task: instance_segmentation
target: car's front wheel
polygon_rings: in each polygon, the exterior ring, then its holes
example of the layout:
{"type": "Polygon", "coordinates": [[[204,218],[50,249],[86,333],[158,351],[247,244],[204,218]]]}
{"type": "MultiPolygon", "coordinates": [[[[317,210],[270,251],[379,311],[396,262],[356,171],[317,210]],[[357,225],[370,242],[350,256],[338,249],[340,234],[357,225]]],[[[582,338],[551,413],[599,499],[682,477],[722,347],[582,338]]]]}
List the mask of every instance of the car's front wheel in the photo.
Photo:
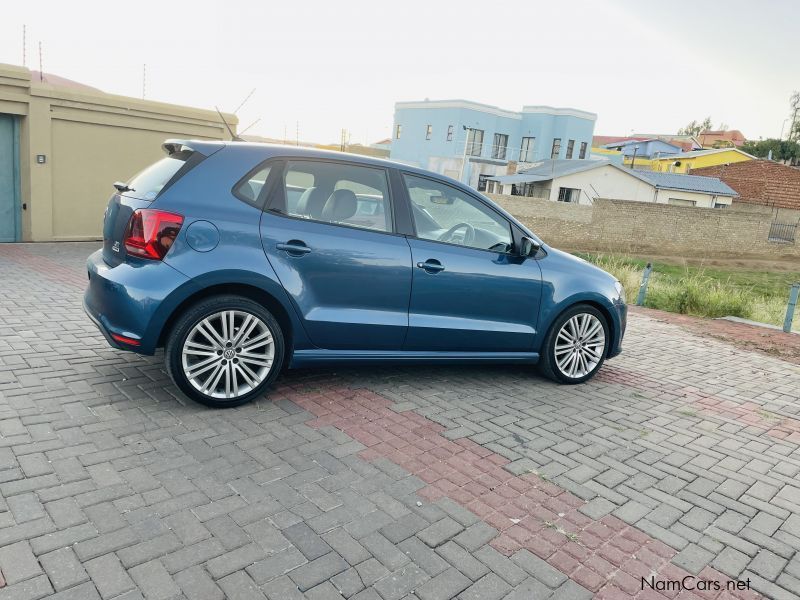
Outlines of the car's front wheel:
{"type": "Polygon", "coordinates": [[[284,358],[284,340],[280,326],[271,313],[258,303],[240,296],[224,295],[206,299],[191,307],[180,316],[169,334],[165,351],[166,368],[174,383],[189,397],[205,405],[218,408],[238,406],[262,394],[277,376],[284,358]]]}
{"type": "Polygon", "coordinates": [[[600,368],[606,356],[609,342],[609,331],[607,321],[601,312],[592,306],[584,304],[578,304],[565,311],[554,321],[545,339],[540,355],[540,369],[543,375],[558,382],[569,384],[581,383],[591,378],[600,368]]]}

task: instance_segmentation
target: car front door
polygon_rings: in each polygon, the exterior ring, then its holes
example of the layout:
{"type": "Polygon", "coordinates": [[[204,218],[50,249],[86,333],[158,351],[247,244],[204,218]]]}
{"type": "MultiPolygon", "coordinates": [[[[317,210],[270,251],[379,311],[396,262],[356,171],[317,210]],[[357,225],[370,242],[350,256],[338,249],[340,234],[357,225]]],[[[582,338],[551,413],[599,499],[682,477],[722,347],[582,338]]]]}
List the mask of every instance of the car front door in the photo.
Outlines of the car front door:
{"type": "Polygon", "coordinates": [[[409,316],[409,329],[404,348],[410,350],[493,352],[516,352],[533,351],[542,288],[541,271],[536,259],[519,257],[514,251],[511,225],[504,216],[476,197],[446,183],[412,174],[403,174],[417,235],[408,237],[414,267],[409,316]]]}
{"type": "Polygon", "coordinates": [[[274,187],[261,220],[261,237],[264,250],[283,286],[289,294],[311,341],[321,349],[384,350],[400,350],[408,329],[408,306],[412,280],[410,250],[405,238],[393,232],[392,208],[387,173],[384,169],[327,160],[287,160],[280,181],[274,187]]]}

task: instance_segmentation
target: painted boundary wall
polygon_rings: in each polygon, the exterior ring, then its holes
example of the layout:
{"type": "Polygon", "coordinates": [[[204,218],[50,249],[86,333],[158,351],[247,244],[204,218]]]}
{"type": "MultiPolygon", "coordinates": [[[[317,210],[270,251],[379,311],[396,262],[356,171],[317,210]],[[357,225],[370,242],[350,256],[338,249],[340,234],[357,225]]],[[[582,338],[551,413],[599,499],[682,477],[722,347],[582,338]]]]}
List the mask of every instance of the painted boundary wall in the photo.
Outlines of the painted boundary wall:
{"type": "Polygon", "coordinates": [[[781,210],[778,216],[780,222],[799,224],[795,243],[768,242],[770,227],[776,216],[775,212],[761,209],[748,210],[740,205],[735,209],[706,209],[608,199],[596,199],[592,205],[578,205],[531,198],[490,194],[489,197],[523,222],[547,243],[557,247],[573,250],[627,253],[647,253],[688,257],[735,257],[800,258],[800,211],[781,210]]]}
{"type": "MultiPolygon", "coordinates": [[[[113,182],[127,179],[164,155],[160,146],[166,138],[231,139],[217,112],[109,94],[100,91],[52,86],[45,81],[31,80],[30,70],[21,67],[0,64],[0,113],[13,115],[19,122],[19,188],[18,209],[21,213],[22,241],[85,240],[101,238],[103,213],[113,189],[113,182]],[[37,162],[37,156],[44,156],[44,163],[37,162]]],[[[224,115],[234,130],[238,121],[234,115],[224,115]]]]}

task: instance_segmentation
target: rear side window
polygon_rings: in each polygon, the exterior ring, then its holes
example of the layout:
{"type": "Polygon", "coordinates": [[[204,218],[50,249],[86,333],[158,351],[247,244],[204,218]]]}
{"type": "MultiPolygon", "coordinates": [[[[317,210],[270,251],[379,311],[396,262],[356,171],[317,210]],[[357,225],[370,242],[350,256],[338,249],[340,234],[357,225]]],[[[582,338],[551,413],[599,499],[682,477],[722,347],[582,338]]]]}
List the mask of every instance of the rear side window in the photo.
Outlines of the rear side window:
{"type": "Polygon", "coordinates": [[[286,205],[272,208],[293,217],[378,231],[392,232],[392,224],[387,175],[385,169],[340,163],[318,161],[287,161],[283,180],[283,198],[286,205]]]}
{"type": "Polygon", "coordinates": [[[148,167],[133,177],[127,184],[130,189],[125,195],[144,200],[153,201],[187,163],[187,159],[191,153],[177,153],[162,159],[148,167]]]}
{"type": "Polygon", "coordinates": [[[272,168],[272,165],[267,165],[248,176],[238,183],[233,192],[236,197],[249,204],[258,208],[262,207],[261,195],[272,168]]]}

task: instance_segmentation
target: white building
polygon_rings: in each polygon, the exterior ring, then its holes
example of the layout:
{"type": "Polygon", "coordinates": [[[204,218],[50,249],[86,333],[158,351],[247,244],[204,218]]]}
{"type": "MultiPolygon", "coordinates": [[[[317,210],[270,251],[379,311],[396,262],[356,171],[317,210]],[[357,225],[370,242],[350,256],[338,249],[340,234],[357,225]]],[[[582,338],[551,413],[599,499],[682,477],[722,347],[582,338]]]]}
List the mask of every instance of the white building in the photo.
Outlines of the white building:
{"type": "Polygon", "coordinates": [[[730,205],[737,193],[718,178],[690,175],[632,170],[604,160],[582,161],[556,160],[543,160],[517,174],[494,177],[488,180],[487,192],[532,197],[554,201],[590,204],[597,198],[615,199],[706,208],[723,208],[730,205]]]}

